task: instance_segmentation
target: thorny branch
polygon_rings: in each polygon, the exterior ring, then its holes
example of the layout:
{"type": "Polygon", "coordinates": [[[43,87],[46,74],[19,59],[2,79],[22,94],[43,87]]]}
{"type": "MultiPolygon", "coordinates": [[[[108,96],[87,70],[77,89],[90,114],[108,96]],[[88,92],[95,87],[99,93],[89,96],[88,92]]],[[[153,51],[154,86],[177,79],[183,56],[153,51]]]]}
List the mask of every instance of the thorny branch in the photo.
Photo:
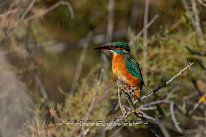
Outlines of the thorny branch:
{"type": "MultiPolygon", "coordinates": [[[[163,133],[157,125],[161,126],[157,121],[157,124],[150,122],[149,119],[155,121],[153,117],[146,115],[144,112],[140,111],[140,109],[149,107],[153,105],[164,103],[170,104],[170,110],[171,118],[178,132],[182,133],[182,129],[180,128],[175,116],[174,109],[176,107],[178,111],[179,111],[184,114],[172,101],[164,100],[157,101],[146,104],[143,105],[138,108],[136,108],[135,104],[139,101],[132,101],[130,96],[132,92],[133,88],[127,88],[123,83],[119,82],[117,83],[118,87],[118,91],[119,105],[123,114],[124,115],[117,120],[117,121],[120,120],[127,118],[127,116],[131,114],[132,113],[134,113],[134,116],[141,120],[139,124],[143,124],[148,125],[155,135],[160,136],[164,136],[164,134],[168,135],[165,130],[164,133],[163,133]],[[127,113],[125,107],[122,106],[120,94],[119,88],[124,92],[128,102],[130,106],[129,110],[127,113]]],[[[156,92],[160,90],[162,88],[166,86],[179,76],[186,70],[191,67],[194,63],[194,62],[192,63],[188,63],[190,64],[181,70],[175,75],[167,81],[167,82],[160,86],[156,89],[148,94],[142,97],[141,100],[142,101],[146,98],[152,95],[156,92]]],[[[164,127],[162,127],[160,128],[164,129],[164,127]]],[[[107,128],[104,130],[108,130],[108,128],[107,128]]]]}
{"type": "Polygon", "coordinates": [[[186,70],[194,64],[194,62],[192,63],[189,62],[189,65],[184,68],[185,69],[180,70],[180,72],[175,75],[165,83],[160,86],[159,87],[148,94],[140,98],[142,99],[139,100],[143,100],[148,97],[152,95],[162,88],[166,86],[179,76],[186,70]]]}

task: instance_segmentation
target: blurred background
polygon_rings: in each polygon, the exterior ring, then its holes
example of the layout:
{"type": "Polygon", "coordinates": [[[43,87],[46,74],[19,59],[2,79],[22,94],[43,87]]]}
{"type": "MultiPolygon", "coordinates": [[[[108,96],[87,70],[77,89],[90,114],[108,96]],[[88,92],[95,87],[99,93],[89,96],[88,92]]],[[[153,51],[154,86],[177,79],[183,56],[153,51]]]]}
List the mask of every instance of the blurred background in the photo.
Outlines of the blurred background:
{"type": "MultiPolygon", "coordinates": [[[[120,41],[129,43],[132,54],[136,57],[141,65],[144,80],[146,85],[143,89],[143,95],[147,94],[168,80],[191,62],[196,62],[193,66],[187,70],[179,77],[168,86],[160,90],[157,94],[146,99],[146,103],[159,100],[169,100],[173,102],[180,108],[183,113],[175,111],[175,115],[179,124],[182,129],[182,133],[178,131],[172,121],[170,111],[170,106],[166,104],[157,105],[154,110],[145,111],[149,116],[154,117],[158,124],[164,132],[164,136],[189,136],[201,137],[205,136],[206,120],[205,102],[206,80],[205,76],[206,70],[206,41],[205,37],[206,23],[206,0],[132,0],[128,1],[120,0],[107,0],[103,1],[99,0],[67,0],[63,1],[59,0],[0,0],[0,74],[0,115],[2,119],[2,123],[0,126],[0,137],[9,136],[56,136],[103,136],[107,137],[112,136],[119,136],[126,137],[130,136],[149,137],[156,136],[145,125],[141,125],[130,127],[116,127],[110,130],[105,130],[105,127],[82,127],[64,124],[58,125],[54,124],[59,120],[65,121],[70,120],[83,120],[87,119],[96,120],[110,120],[118,117],[122,115],[118,106],[117,87],[116,83],[117,79],[112,73],[111,68],[111,63],[112,55],[94,50],[94,47],[101,46],[109,42],[116,41],[120,41]]],[[[145,103],[142,102],[137,104],[137,108],[145,103]]],[[[128,120],[136,119],[131,115],[128,120]]]]}

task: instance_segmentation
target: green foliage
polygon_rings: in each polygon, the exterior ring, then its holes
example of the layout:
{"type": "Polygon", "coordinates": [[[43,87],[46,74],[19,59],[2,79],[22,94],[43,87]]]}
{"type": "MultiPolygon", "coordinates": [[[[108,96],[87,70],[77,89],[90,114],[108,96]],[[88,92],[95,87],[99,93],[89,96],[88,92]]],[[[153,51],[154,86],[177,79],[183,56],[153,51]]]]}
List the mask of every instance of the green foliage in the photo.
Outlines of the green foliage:
{"type": "MultiPolygon", "coordinates": [[[[102,81],[98,88],[98,84],[101,66],[96,64],[100,63],[98,52],[94,51],[92,46],[97,46],[90,44],[87,55],[80,76],[74,96],[70,97],[69,93],[73,78],[79,59],[82,45],[73,46],[73,43],[77,43],[87,35],[88,31],[93,30],[95,35],[100,33],[104,34],[107,26],[108,18],[108,1],[86,0],[70,1],[75,13],[73,21],[70,17],[69,9],[65,6],[59,7],[45,15],[38,18],[28,23],[23,23],[14,28],[9,31],[8,27],[13,27],[18,18],[28,5],[26,4],[20,5],[20,13],[6,17],[1,17],[0,23],[2,30],[0,31],[1,45],[6,47],[7,57],[13,66],[13,69],[24,84],[28,91],[33,103],[37,106],[35,110],[31,110],[33,117],[26,123],[24,128],[21,133],[27,136],[31,134],[34,136],[67,136],[72,134],[77,137],[81,131],[81,127],[76,127],[66,124],[66,120],[85,120],[87,114],[95,93],[98,91],[94,105],[88,118],[90,120],[110,120],[118,117],[122,115],[120,109],[115,110],[118,103],[116,80],[117,80],[110,69],[108,80],[102,81]],[[42,83],[49,95],[49,97],[53,102],[51,103],[54,108],[48,108],[47,103],[40,93],[39,86],[33,76],[34,71],[31,66],[28,54],[22,59],[21,54],[25,51],[25,41],[28,41],[28,45],[32,52],[32,56],[41,79],[42,83]],[[66,43],[67,47],[61,52],[52,53],[53,46],[59,48],[66,43]],[[63,124],[57,124],[57,120],[63,120],[63,124]],[[51,42],[50,47],[46,45],[47,41],[51,42]],[[16,49],[22,50],[18,55],[16,49]],[[53,113],[59,117],[54,117],[53,113]],[[7,48],[9,45],[11,49],[7,48]]],[[[138,107],[148,102],[166,99],[172,101],[185,112],[189,109],[189,115],[193,112],[192,108],[200,97],[198,93],[189,100],[192,105],[185,104],[184,99],[196,93],[197,89],[205,91],[205,56],[192,53],[187,49],[191,49],[199,53],[206,53],[205,47],[206,43],[206,35],[197,33],[194,25],[191,20],[196,14],[192,12],[185,13],[180,1],[175,0],[167,2],[156,2],[150,1],[150,14],[149,19],[156,14],[162,15],[148,29],[147,47],[144,46],[144,40],[143,36],[136,37],[136,31],[142,29],[144,0],[127,2],[121,0],[115,3],[115,16],[114,33],[118,30],[128,28],[127,39],[128,43],[136,39],[130,47],[131,53],[137,58],[142,70],[145,83],[145,87],[143,87],[142,96],[148,93],[167,81],[176,74],[190,62],[196,62],[194,65],[166,87],[160,90],[157,94],[146,99],[145,102],[141,102],[136,105],[138,107]],[[127,20],[133,21],[130,16],[131,9],[137,1],[138,7],[138,19],[135,30],[127,20]],[[202,84],[194,86],[194,81],[202,84]]],[[[157,110],[144,112],[150,116],[158,117],[171,133],[171,135],[175,134],[169,112],[169,106],[165,104],[163,105],[157,105],[157,110]]],[[[26,18],[36,14],[37,12],[49,7],[59,0],[46,1],[37,2],[28,14],[26,18]]],[[[192,122],[175,110],[175,116],[183,129],[196,128],[194,124],[187,124],[192,122]]],[[[93,136],[103,131],[104,127],[95,127],[89,127],[88,136],[93,136]]],[[[205,120],[201,109],[195,113],[194,119],[203,123],[205,120]]],[[[133,127],[126,127],[129,133],[134,132],[139,128],[145,128],[144,124],[133,127]]],[[[131,114],[127,119],[127,121],[135,119],[131,114]]],[[[204,33],[205,24],[201,22],[204,33]]],[[[123,103],[126,104],[126,100],[123,96],[123,103]]],[[[201,19],[205,19],[205,15],[201,15],[201,19]]],[[[199,11],[205,11],[201,7],[199,11]]],[[[114,129],[108,133],[113,133],[114,129]]],[[[125,41],[124,38],[119,41],[125,41]]]]}

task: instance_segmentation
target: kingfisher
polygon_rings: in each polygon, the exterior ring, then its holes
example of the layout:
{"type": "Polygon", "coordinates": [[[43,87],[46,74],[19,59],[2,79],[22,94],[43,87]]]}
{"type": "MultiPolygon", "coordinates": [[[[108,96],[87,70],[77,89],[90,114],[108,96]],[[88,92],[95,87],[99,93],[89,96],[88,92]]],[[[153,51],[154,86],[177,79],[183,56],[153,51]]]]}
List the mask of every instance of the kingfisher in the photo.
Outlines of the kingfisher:
{"type": "Polygon", "coordinates": [[[134,93],[137,99],[140,100],[140,97],[142,89],[144,85],[144,83],[141,71],[140,66],[136,58],[131,54],[130,53],[130,49],[128,44],[123,42],[111,42],[104,46],[95,48],[96,49],[103,50],[107,50],[113,53],[112,66],[112,70],[115,75],[122,81],[126,84],[127,84],[129,88],[132,87],[137,89],[133,90],[134,93]]]}

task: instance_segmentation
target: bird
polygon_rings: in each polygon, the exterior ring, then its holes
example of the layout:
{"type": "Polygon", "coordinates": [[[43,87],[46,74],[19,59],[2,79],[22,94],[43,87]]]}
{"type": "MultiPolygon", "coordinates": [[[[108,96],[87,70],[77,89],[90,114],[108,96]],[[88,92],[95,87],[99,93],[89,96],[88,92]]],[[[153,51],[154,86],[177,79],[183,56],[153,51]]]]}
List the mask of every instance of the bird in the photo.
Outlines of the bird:
{"type": "Polygon", "coordinates": [[[130,88],[131,87],[137,88],[133,90],[133,91],[137,99],[140,101],[141,94],[144,84],[145,86],[144,81],[142,75],[140,66],[137,59],[130,53],[130,49],[128,43],[122,42],[112,42],[110,43],[109,43],[104,46],[95,48],[95,49],[102,50],[107,50],[113,53],[112,64],[112,70],[114,74],[130,88]]]}

